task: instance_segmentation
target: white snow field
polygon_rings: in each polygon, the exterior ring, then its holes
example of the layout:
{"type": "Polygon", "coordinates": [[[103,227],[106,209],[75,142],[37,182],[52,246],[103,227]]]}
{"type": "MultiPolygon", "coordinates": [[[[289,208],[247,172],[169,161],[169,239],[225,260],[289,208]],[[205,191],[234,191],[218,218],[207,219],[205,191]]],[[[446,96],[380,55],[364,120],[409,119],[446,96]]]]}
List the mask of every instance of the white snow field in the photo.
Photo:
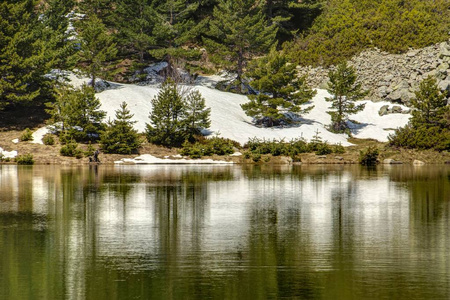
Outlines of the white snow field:
{"type": "MultiPolygon", "coordinates": [[[[264,128],[253,125],[251,117],[247,116],[240,106],[248,101],[246,96],[219,91],[204,85],[200,82],[190,88],[199,90],[206,101],[206,106],[211,108],[211,125],[209,129],[210,135],[217,135],[234,140],[242,144],[255,137],[262,139],[283,139],[287,141],[301,137],[307,140],[311,140],[317,132],[322,139],[332,144],[340,143],[344,146],[352,145],[347,140],[348,136],[344,134],[335,134],[327,130],[325,126],[331,124],[331,116],[326,112],[331,103],[324,99],[331,96],[324,90],[317,90],[317,94],[308,105],[315,105],[309,113],[302,116],[302,120],[299,124],[289,127],[264,128]]],[[[159,90],[157,85],[143,86],[124,84],[113,84],[114,88],[96,94],[102,104],[101,109],[107,111],[107,118],[115,119],[115,112],[123,101],[127,103],[129,109],[134,116],[133,120],[137,121],[135,128],[142,133],[145,129],[145,124],[149,122],[149,114],[152,109],[151,101],[159,90]]],[[[350,117],[360,124],[353,124],[352,133],[355,138],[370,138],[385,142],[388,136],[394,129],[406,125],[411,114],[390,114],[383,116],[379,116],[378,112],[381,106],[393,104],[386,102],[373,102],[365,99],[366,106],[363,111],[350,117]]]]}
{"type": "MultiPolygon", "coordinates": [[[[322,140],[332,144],[341,144],[345,146],[351,145],[346,134],[336,134],[325,129],[331,122],[331,117],[327,112],[331,103],[324,99],[331,96],[324,90],[317,90],[317,94],[306,106],[314,105],[313,109],[308,113],[301,116],[301,122],[293,126],[285,127],[264,128],[255,126],[252,122],[252,118],[246,115],[240,105],[249,101],[246,96],[223,92],[212,88],[219,80],[224,80],[223,76],[199,77],[194,85],[182,87],[188,89],[198,89],[206,101],[206,106],[211,108],[211,125],[207,132],[211,136],[218,136],[234,140],[244,145],[250,138],[288,140],[303,138],[309,141],[318,133],[322,140]]],[[[134,114],[135,128],[140,132],[144,132],[146,125],[149,121],[149,115],[152,109],[151,101],[157,94],[159,90],[159,85],[148,85],[144,86],[131,84],[121,84],[109,82],[110,87],[97,95],[101,103],[101,109],[107,112],[106,120],[115,118],[115,112],[123,101],[127,102],[129,111],[134,114]]],[[[365,100],[360,103],[366,103],[365,109],[350,117],[357,122],[351,124],[351,131],[353,136],[357,138],[369,138],[384,142],[388,140],[388,135],[398,128],[407,124],[411,114],[391,114],[380,116],[377,111],[384,105],[394,106],[390,102],[373,102],[369,100],[365,100]]],[[[134,160],[121,161],[118,163],[184,163],[179,160],[161,159],[148,156],[142,156],[134,160]]],[[[33,135],[33,143],[42,143],[42,137],[49,131],[45,127],[37,130],[33,135]]],[[[71,83],[75,86],[79,86],[83,83],[87,83],[87,79],[70,75],[71,83]]],[[[10,156],[16,154],[3,151],[4,155],[10,156]]],[[[214,161],[210,161],[204,163],[215,163],[214,161]]],[[[401,106],[405,110],[409,108],[401,106]]]]}

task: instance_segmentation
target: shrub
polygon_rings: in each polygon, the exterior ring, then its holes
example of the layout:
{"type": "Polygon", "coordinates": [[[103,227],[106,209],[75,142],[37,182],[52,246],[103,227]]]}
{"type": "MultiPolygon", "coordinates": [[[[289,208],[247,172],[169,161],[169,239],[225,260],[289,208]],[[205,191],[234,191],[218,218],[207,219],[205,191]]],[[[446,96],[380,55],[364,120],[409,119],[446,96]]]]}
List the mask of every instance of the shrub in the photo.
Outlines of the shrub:
{"type": "Polygon", "coordinates": [[[55,144],[55,140],[53,135],[51,134],[47,134],[42,138],[42,143],[43,141],[44,145],[53,145],[55,144]]]}
{"type": "Polygon", "coordinates": [[[261,159],[261,154],[259,153],[254,153],[252,156],[252,160],[255,162],[259,162],[261,159]]]}
{"type": "Polygon", "coordinates": [[[234,153],[234,148],[236,145],[240,146],[239,143],[226,139],[218,137],[214,137],[210,139],[202,139],[193,144],[186,141],[184,142],[180,151],[180,154],[188,156],[192,158],[200,158],[203,156],[222,155],[226,155],[234,153]]]}
{"type": "Polygon", "coordinates": [[[360,151],[359,160],[359,164],[369,166],[376,165],[378,161],[379,150],[376,147],[370,146],[364,151],[360,151]]]}
{"type": "Polygon", "coordinates": [[[345,147],[341,145],[343,144],[338,143],[340,144],[336,144],[332,146],[333,153],[340,154],[346,153],[345,148],[345,147]]]}
{"type": "Polygon", "coordinates": [[[21,155],[17,156],[15,160],[16,160],[17,164],[22,165],[33,165],[34,163],[33,155],[31,154],[23,154],[25,155],[21,155]]]}
{"type": "Polygon", "coordinates": [[[33,140],[32,131],[28,128],[26,128],[22,134],[19,139],[21,141],[31,141],[33,140]]]}
{"type": "Polygon", "coordinates": [[[82,158],[83,156],[82,152],[79,148],[78,150],[78,144],[75,142],[73,141],[61,147],[60,152],[61,155],[71,157],[82,158]]]}

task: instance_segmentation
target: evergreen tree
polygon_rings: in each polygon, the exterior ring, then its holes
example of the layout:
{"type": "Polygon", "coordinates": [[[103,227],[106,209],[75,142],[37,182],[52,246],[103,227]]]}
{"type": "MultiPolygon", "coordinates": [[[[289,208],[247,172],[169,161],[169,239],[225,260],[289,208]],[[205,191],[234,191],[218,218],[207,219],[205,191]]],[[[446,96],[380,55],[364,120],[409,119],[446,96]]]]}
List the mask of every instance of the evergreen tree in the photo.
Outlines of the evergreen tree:
{"type": "Polygon", "coordinates": [[[55,129],[72,139],[79,141],[96,140],[102,128],[102,122],[107,113],[100,110],[101,103],[95,95],[95,91],[91,86],[83,85],[78,89],[73,89],[64,85],[56,90],[57,95],[56,102],[47,104],[49,108],[47,111],[51,116],[52,122],[61,122],[61,125],[55,123],[55,129]]]}
{"type": "Polygon", "coordinates": [[[167,146],[179,146],[186,140],[192,139],[196,135],[201,133],[201,129],[209,127],[210,123],[209,119],[210,109],[205,109],[205,100],[198,91],[194,91],[186,93],[182,91],[175,81],[168,79],[162,86],[160,92],[156,95],[152,101],[152,111],[150,114],[150,124],[146,124],[146,128],[147,140],[150,142],[167,146]]]}
{"type": "Polygon", "coordinates": [[[157,144],[168,146],[180,146],[187,137],[185,128],[186,112],[186,107],[183,102],[183,98],[177,89],[176,83],[172,80],[168,78],[163,84],[157,96],[154,97],[152,101],[152,111],[149,116],[150,120],[150,124],[146,124],[146,132],[148,141],[157,144]]]}
{"type": "Polygon", "coordinates": [[[84,13],[88,14],[90,16],[94,15],[101,19],[104,24],[108,23],[108,19],[111,14],[112,14],[113,8],[115,5],[116,0],[80,0],[78,5],[81,11],[84,13]]]}
{"type": "Polygon", "coordinates": [[[80,31],[79,40],[80,38],[80,50],[78,54],[80,61],[80,68],[84,70],[91,78],[91,86],[95,88],[95,80],[100,76],[98,75],[108,73],[105,67],[107,62],[115,57],[117,53],[116,45],[113,41],[113,37],[108,33],[106,27],[96,15],[92,15],[87,18],[79,21],[80,31]]]}
{"type": "Polygon", "coordinates": [[[133,116],[128,109],[126,102],[122,102],[120,109],[116,110],[116,117],[114,121],[108,123],[106,130],[102,132],[100,139],[102,150],[107,153],[130,154],[138,149],[141,145],[140,137],[137,132],[133,127],[133,124],[137,121],[131,121],[133,116]]]}
{"type": "Polygon", "coordinates": [[[197,89],[187,94],[185,103],[186,107],[186,112],[187,116],[186,125],[188,133],[191,138],[195,135],[200,135],[202,129],[210,127],[210,118],[209,120],[210,112],[210,108],[206,108],[205,104],[205,100],[197,89]]]}
{"type": "Polygon", "coordinates": [[[332,121],[330,128],[333,132],[344,132],[348,131],[348,126],[346,122],[348,119],[348,115],[356,113],[364,109],[365,104],[356,105],[355,101],[359,100],[366,96],[367,92],[362,90],[361,83],[357,82],[356,70],[345,62],[338,65],[336,71],[330,71],[328,75],[329,81],[327,91],[334,97],[330,98],[325,98],[327,101],[332,102],[332,107],[333,111],[326,111],[331,115],[332,121]]]}
{"type": "Polygon", "coordinates": [[[69,27],[69,17],[74,8],[75,2],[72,0],[63,1],[57,0],[47,0],[47,4],[43,10],[43,22],[48,30],[47,29],[48,35],[43,38],[46,42],[48,48],[53,52],[52,59],[53,68],[57,68],[63,70],[67,70],[71,69],[75,66],[77,59],[75,54],[76,50],[76,45],[71,35],[73,34],[69,27]]]}
{"type": "Polygon", "coordinates": [[[276,34],[276,26],[273,24],[269,26],[259,6],[255,5],[255,1],[247,0],[221,0],[218,5],[214,8],[213,17],[210,22],[209,38],[205,38],[204,41],[210,51],[212,60],[227,69],[237,73],[237,82],[241,84],[243,72],[249,58],[254,55],[263,53],[273,44],[276,34]]]}
{"type": "Polygon", "coordinates": [[[288,122],[287,113],[303,114],[312,109],[312,106],[302,110],[301,105],[311,100],[316,93],[306,85],[306,77],[298,78],[295,65],[289,63],[286,56],[277,52],[274,47],[267,56],[256,60],[249,67],[250,71],[246,75],[253,80],[249,83],[253,88],[258,91],[258,95],[248,95],[250,102],[241,105],[246,114],[254,118],[257,124],[263,124],[269,127],[280,124],[281,121],[288,122]]]}
{"type": "Polygon", "coordinates": [[[157,15],[157,20],[153,34],[157,40],[157,44],[154,49],[150,50],[150,54],[159,59],[163,59],[169,63],[168,76],[174,78],[178,76],[176,68],[181,67],[185,67],[184,62],[199,58],[201,54],[198,50],[188,47],[187,46],[189,42],[194,42],[197,37],[203,32],[207,22],[206,19],[195,21],[194,17],[199,7],[199,1],[171,0],[165,1],[157,1],[158,5],[155,8],[157,15]]]}
{"type": "Polygon", "coordinates": [[[43,37],[47,36],[48,30],[43,23],[39,21],[36,8],[36,1],[28,0],[14,1],[6,0],[0,2],[0,109],[12,104],[13,105],[29,103],[41,96],[49,86],[49,80],[45,75],[50,71],[52,64],[52,54],[49,50],[43,37]]]}
{"type": "Polygon", "coordinates": [[[443,124],[445,113],[449,111],[450,107],[448,106],[446,97],[440,90],[434,77],[429,76],[419,84],[419,89],[415,93],[415,98],[411,99],[411,104],[416,109],[412,111],[412,116],[411,123],[416,127],[421,125],[432,126],[443,124]]]}
{"type": "Polygon", "coordinates": [[[428,77],[420,83],[419,88],[415,93],[415,99],[411,100],[412,105],[415,109],[412,113],[412,117],[407,125],[397,129],[393,135],[389,135],[389,142],[391,146],[410,148],[429,149],[434,149],[438,151],[450,150],[450,107],[447,103],[445,95],[440,90],[434,77],[428,77]]]}
{"type": "Polygon", "coordinates": [[[156,39],[153,33],[155,29],[157,17],[154,9],[152,0],[120,0],[114,13],[115,21],[118,31],[116,35],[119,44],[122,48],[125,55],[137,55],[141,66],[144,62],[144,57],[148,50],[156,44],[156,39]]]}

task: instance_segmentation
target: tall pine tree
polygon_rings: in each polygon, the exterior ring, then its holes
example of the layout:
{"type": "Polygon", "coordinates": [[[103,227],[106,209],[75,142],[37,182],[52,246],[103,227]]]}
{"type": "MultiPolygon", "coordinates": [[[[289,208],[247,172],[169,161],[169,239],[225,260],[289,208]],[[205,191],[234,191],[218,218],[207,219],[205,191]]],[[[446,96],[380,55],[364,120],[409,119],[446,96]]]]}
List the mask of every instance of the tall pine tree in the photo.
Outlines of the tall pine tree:
{"type": "Polygon", "coordinates": [[[362,88],[361,83],[357,82],[357,75],[355,69],[344,62],[337,66],[336,71],[330,71],[328,75],[329,81],[327,91],[334,96],[330,98],[326,97],[326,101],[332,102],[332,111],[326,111],[331,115],[332,121],[330,129],[333,131],[342,133],[348,131],[347,119],[350,114],[354,114],[364,109],[365,104],[356,105],[355,101],[359,100],[368,94],[362,88]]]}
{"type": "Polygon", "coordinates": [[[288,113],[293,113],[297,115],[305,113],[313,108],[313,106],[304,109],[300,106],[311,100],[316,93],[307,86],[305,77],[298,78],[295,65],[290,63],[285,55],[278,53],[274,47],[268,55],[252,62],[249,67],[250,71],[245,74],[253,80],[249,83],[254,89],[258,91],[258,95],[249,95],[249,102],[241,105],[246,114],[254,118],[257,124],[262,124],[268,127],[279,125],[281,122],[288,123],[293,119],[288,113]]]}
{"type": "Polygon", "coordinates": [[[79,33],[80,45],[80,49],[78,53],[80,64],[80,68],[86,72],[91,77],[91,86],[95,88],[95,80],[101,75],[107,75],[107,70],[106,66],[108,62],[116,56],[117,52],[116,44],[113,41],[113,37],[108,32],[105,25],[102,22],[96,15],[92,15],[79,21],[80,35],[79,33]]]}
{"type": "Polygon", "coordinates": [[[176,79],[178,75],[176,68],[180,67],[185,67],[186,62],[199,58],[201,54],[198,50],[189,47],[189,43],[193,43],[206,28],[207,19],[196,21],[194,18],[199,6],[199,1],[172,0],[165,1],[155,1],[159,4],[155,8],[157,15],[157,20],[153,33],[157,41],[157,45],[149,53],[157,59],[162,59],[169,63],[168,72],[168,76],[176,79]]]}
{"type": "Polygon", "coordinates": [[[48,30],[39,19],[37,12],[36,5],[37,1],[27,0],[16,1],[8,0],[0,2],[0,110],[8,105],[27,104],[41,96],[49,86],[49,80],[44,75],[50,71],[52,64],[52,52],[46,44],[44,37],[48,35],[48,30]]]}
{"type": "Polygon", "coordinates": [[[124,55],[132,55],[137,57],[141,66],[144,62],[144,58],[150,48],[156,46],[156,38],[153,32],[155,29],[157,17],[152,0],[119,0],[114,14],[117,31],[116,37],[124,55]]]}
{"type": "Polygon", "coordinates": [[[260,7],[253,0],[221,0],[218,5],[214,8],[213,17],[210,22],[209,38],[203,39],[210,52],[212,60],[227,69],[237,73],[237,82],[241,83],[244,70],[248,61],[252,56],[260,54],[267,50],[273,45],[277,31],[275,24],[269,25],[260,7]]]}

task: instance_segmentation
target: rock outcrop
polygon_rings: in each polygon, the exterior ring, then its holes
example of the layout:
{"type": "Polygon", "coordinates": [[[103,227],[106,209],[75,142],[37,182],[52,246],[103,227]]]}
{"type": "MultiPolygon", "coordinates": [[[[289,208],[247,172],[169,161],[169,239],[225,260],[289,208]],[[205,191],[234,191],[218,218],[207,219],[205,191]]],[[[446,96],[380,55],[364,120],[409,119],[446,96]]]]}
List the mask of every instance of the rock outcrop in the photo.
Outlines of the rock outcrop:
{"type": "MultiPolygon", "coordinates": [[[[399,103],[409,105],[410,101],[422,80],[431,75],[437,78],[440,89],[447,94],[447,97],[450,103],[450,40],[432,46],[420,49],[412,49],[406,53],[402,54],[391,54],[375,49],[367,50],[352,58],[349,62],[350,65],[354,66],[364,89],[369,90],[369,98],[375,101],[386,100],[395,103],[399,103]]],[[[322,67],[300,67],[299,65],[298,70],[300,75],[308,74],[308,82],[311,86],[319,88],[326,88],[328,80],[328,72],[335,67],[326,68],[322,67]]]]}

